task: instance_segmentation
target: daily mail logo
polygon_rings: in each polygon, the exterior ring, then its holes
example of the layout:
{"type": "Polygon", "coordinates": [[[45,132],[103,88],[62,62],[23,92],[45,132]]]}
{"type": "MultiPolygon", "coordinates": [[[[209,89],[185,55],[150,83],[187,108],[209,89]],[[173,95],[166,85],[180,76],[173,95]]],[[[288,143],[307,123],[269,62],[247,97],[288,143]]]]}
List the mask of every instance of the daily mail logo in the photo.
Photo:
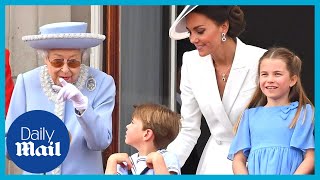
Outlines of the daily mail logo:
{"type": "Polygon", "coordinates": [[[17,152],[16,155],[19,156],[49,156],[61,156],[60,149],[60,142],[56,142],[53,147],[53,142],[51,141],[55,131],[54,129],[51,134],[50,136],[48,132],[44,127],[39,130],[31,130],[27,127],[21,127],[21,140],[26,140],[22,142],[16,142],[15,144],[17,148],[17,152]],[[42,140],[46,141],[47,138],[49,146],[47,147],[43,145],[42,145],[37,148],[35,148],[34,143],[32,141],[37,141],[38,140],[42,140]]]}
{"type": "Polygon", "coordinates": [[[8,131],[6,140],[7,150],[9,157],[17,166],[26,171],[32,173],[46,173],[58,167],[63,162],[67,155],[69,149],[70,141],[68,130],[62,121],[56,116],[49,112],[36,110],[34,111],[30,111],[21,115],[13,122],[8,131]]]}

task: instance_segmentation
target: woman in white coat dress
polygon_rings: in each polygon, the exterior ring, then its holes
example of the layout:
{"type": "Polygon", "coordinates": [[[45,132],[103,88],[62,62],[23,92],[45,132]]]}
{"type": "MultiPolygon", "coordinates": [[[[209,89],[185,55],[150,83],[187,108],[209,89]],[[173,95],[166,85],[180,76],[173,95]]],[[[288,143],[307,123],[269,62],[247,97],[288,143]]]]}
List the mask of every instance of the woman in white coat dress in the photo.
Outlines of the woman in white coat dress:
{"type": "Polygon", "coordinates": [[[243,32],[245,25],[244,14],[238,6],[186,6],[171,27],[169,33],[170,37],[176,40],[187,38],[195,45],[196,50],[184,53],[181,74],[181,81],[180,86],[182,103],[181,114],[183,118],[181,131],[176,139],[168,146],[168,150],[176,153],[179,158],[180,164],[183,165],[197,142],[201,132],[200,127],[202,113],[205,118],[209,127],[211,135],[202,153],[196,174],[233,174],[232,169],[232,163],[227,158],[229,147],[234,136],[232,130],[234,124],[241,113],[252,96],[256,85],[256,75],[259,59],[266,50],[245,44],[237,37],[243,32]]]}
{"type": "MultiPolygon", "coordinates": [[[[98,34],[86,33],[87,23],[79,22],[62,22],[58,23],[48,24],[40,27],[40,35],[34,35],[24,36],[23,39],[30,47],[37,49],[45,64],[28,72],[18,75],[6,120],[6,133],[13,122],[17,117],[26,112],[33,110],[43,110],[53,113],[63,121],[70,133],[71,140],[68,154],[62,164],[47,174],[103,174],[102,151],[108,147],[112,140],[112,113],[115,102],[115,85],[112,77],[96,69],[87,66],[81,63],[89,58],[89,48],[96,46],[102,43],[106,36],[98,34]]],[[[27,59],[23,61],[27,64],[27,59]]],[[[29,174],[27,171],[23,174],[29,174]]]]}

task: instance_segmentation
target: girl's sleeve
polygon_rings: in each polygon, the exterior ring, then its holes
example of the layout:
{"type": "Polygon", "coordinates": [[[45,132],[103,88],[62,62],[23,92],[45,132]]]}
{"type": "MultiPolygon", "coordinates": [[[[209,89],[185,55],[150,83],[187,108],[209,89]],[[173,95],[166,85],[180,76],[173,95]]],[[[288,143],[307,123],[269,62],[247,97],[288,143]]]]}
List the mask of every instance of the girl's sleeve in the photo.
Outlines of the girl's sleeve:
{"type": "Polygon", "coordinates": [[[234,156],[237,152],[242,150],[244,155],[247,157],[249,155],[251,147],[250,135],[249,124],[249,110],[245,110],[243,113],[237,132],[233,140],[229,150],[228,157],[226,157],[230,160],[234,160],[234,156]]]}
{"type": "Polygon", "coordinates": [[[290,142],[290,146],[293,147],[300,149],[304,152],[308,149],[310,149],[315,148],[314,137],[314,125],[313,121],[314,113],[313,108],[308,103],[305,108],[302,109],[298,120],[294,129],[294,131],[290,142]]]}

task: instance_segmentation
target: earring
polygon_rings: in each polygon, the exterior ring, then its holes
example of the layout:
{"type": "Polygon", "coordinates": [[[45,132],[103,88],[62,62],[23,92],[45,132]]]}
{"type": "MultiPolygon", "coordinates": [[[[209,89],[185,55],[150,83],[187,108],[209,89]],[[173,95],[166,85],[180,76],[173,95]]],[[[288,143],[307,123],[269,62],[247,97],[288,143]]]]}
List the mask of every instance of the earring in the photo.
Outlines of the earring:
{"type": "Polygon", "coordinates": [[[222,37],[221,38],[222,42],[225,42],[226,40],[226,34],[224,33],[221,34],[222,37]]]}

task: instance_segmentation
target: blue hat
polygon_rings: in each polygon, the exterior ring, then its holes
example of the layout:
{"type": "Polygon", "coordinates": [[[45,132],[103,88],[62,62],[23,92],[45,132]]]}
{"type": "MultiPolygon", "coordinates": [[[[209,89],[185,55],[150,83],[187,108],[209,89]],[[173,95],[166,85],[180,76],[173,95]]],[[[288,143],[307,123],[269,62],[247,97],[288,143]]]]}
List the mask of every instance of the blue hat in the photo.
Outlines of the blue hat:
{"type": "Polygon", "coordinates": [[[22,39],[24,41],[33,48],[38,49],[78,49],[94,47],[102,43],[105,39],[105,35],[89,33],[86,33],[87,23],[83,22],[61,22],[55,23],[45,25],[40,27],[39,30],[40,30],[39,35],[33,35],[23,36],[22,39]]]}
{"type": "Polygon", "coordinates": [[[172,25],[169,30],[169,35],[172,39],[179,40],[184,39],[189,37],[189,34],[187,29],[186,28],[186,18],[185,18],[187,14],[188,14],[198,6],[199,5],[187,5],[182,11],[176,19],[172,25]]]}

